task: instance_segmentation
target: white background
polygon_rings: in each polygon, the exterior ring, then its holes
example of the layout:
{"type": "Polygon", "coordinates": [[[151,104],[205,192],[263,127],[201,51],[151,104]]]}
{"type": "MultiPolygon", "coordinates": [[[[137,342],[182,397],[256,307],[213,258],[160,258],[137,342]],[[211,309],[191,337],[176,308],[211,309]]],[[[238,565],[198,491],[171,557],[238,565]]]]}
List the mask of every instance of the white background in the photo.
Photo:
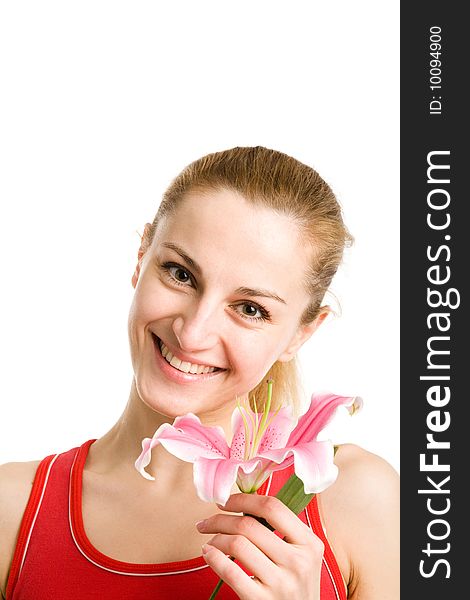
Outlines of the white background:
{"type": "Polygon", "coordinates": [[[17,1],[0,5],[1,99],[0,159],[1,355],[0,462],[37,459],[103,435],[119,416],[127,400],[132,375],[127,338],[127,315],[132,296],[131,278],[143,225],[154,217],[161,195],[172,178],[188,163],[206,153],[239,145],[262,145],[281,150],[315,167],[334,189],[356,241],[331,289],[341,303],[342,315],[324,324],[300,353],[306,392],[322,389],[364,397],[364,411],[352,419],[341,414],[330,429],[333,440],[355,442],[380,455],[399,470],[399,223],[398,2],[227,1],[118,2],[25,2],[17,1]]]}

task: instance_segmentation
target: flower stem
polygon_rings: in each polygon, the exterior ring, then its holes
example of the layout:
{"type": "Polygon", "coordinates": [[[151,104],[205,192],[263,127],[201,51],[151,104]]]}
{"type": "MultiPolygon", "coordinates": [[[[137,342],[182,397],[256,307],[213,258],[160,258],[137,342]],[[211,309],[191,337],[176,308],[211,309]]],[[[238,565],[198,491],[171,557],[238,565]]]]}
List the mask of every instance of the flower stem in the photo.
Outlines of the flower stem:
{"type": "MultiPolygon", "coordinates": [[[[219,580],[211,595],[208,600],[214,600],[224,581],[223,579],[219,579],[219,580]]],[[[234,561],[235,559],[235,557],[229,556],[230,560],[234,561]]]]}
{"type": "Polygon", "coordinates": [[[209,596],[209,600],[214,600],[224,581],[223,579],[219,579],[219,580],[210,597],[209,596]]]}
{"type": "Polygon", "coordinates": [[[305,494],[303,482],[294,473],[275,496],[280,500],[297,515],[302,512],[316,494],[305,494]]]}

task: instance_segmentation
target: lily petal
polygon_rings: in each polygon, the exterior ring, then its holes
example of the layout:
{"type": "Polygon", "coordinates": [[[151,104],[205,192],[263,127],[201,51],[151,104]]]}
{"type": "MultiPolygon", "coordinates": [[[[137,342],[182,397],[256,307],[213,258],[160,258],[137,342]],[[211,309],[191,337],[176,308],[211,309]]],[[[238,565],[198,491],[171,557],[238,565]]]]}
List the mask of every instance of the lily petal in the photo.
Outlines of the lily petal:
{"type": "MultiPolygon", "coordinates": [[[[151,459],[151,451],[157,444],[158,446],[159,441],[155,439],[155,436],[158,432],[160,428],[156,432],[152,438],[146,438],[142,440],[142,451],[140,455],[135,462],[135,467],[140,473],[143,477],[149,480],[155,480],[155,478],[149,474],[144,470],[146,466],[150,463],[151,459]]],[[[164,425],[169,426],[169,424],[163,424],[161,427],[165,426],[164,425]]]]}
{"type": "MultiPolygon", "coordinates": [[[[231,458],[238,460],[243,460],[245,455],[245,450],[247,441],[244,423],[241,413],[240,408],[236,407],[232,413],[231,422],[231,429],[233,433],[232,438],[230,452],[231,458]]],[[[249,438],[251,439],[253,430],[251,421],[247,417],[247,424],[249,428],[249,438]]],[[[243,406],[241,410],[244,410],[243,406]]]]}
{"type": "Polygon", "coordinates": [[[146,472],[145,467],[151,462],[151,452],[154,447],[161,443],[167,450],[182,460],[189,462],[193,462],[201,457],[212,458],[228,458],[230,451],[226,441],[224,431],[220,426],[210,427],[202,425],[198,417],[191,413],[184,416],[176,418],[173,425],[164,423],[157,429],[152,438],[145,438],[142,442],[142,451],[135,463],[136,468],[144,478],[151,480],[156,479],[146,472]]]}
{"type": "Polygon", "coordinates": [[[358,411],[362,405],[362,399],[359,397],[348,397],[336,395],[329,393],[312,394],[310,405],[307,411],[301,416],[297,425],[292,432],[286,446],[291,446],[315,440],[319,432],[326,427],[333,417],[336,410],[339,406],[345,406],[350,410],[351,414],[358,411]]]}
{"type": "Polygon", "coordinates": [[[166,449],[180,459],[189,462],[193,462],[203,457],[212,459],[223,458],[228,458],[230,451],[226,441],[224,431],[220,426],[212,427],[206,426],[201,423],[198,417],[191,413],[184,416],[176,418],[172,426],[165,427],[161,426],[154,436],[166,449]]]}
{"type": "MultiPolygon", "coordinates": [[[[297,421],[293,418],[292,409],[290,406],[281,409],[275,417],[264,433],[258,449],[258,454],[263,451],[268,449],[285,447],[296,422],[297,421]]],[[[270,418],[271,416],[275,413],[271,413],[270,418]]]]}
{"type": "Polygon", "coordinates": [[[273,449],[263,452],[263,458],[268,458],[279,464],[279,466],[284,465],[290,454],[293,458],[295,473],[301,479],[304,484],[305,494],[318,493],[324,490],[337,479],[338,469],[333,461],[334,457],[334,447],[332,443],[328,441],[312,441],[292,447],[280,449],[273,449]]]}
{"type": "Polygon", "coordinates": [[[293,451],[294,457],[294,466],[296,475],[301,479],[304,484],[304,489],[307,494],[314,493],[319,493],[335,482],[338,475],[338,468],[334,463],[334,447],[332,443],[328,441],[317,442],[315,441],[297,446],[293,451]]]}
{"type": "Polygon", "coordinates": [[[259,458],[255,458],[250,460],[241,462],[235,461],[233,462],[238,462],[238,466],[239,470],[240,470],[247,474],[251,473],[256,470],[259,471],[259,469],[262,465],[263,462],[267,462],[259,458]]]}
{"type": "Polygon", "coordinates": [[[252,493],[258,489],[271,474],[274,471],[280,470],[292,464],[294,460],[293,456],[289,456],[286,461],[285,461],[280,465],[268,459],[254,459],[248,463],[244,463],[240,464],[236,481],[240,491],[247,493],[252,493]],[[254,468],[247,470],[246,465],[252,462],[254,463],[254,468]]]}
{"type": "Polygon", "coordinates": [[[217,459],[200,458],[194,463],[193,472],[193,478],[197,493],[200,499],[207,502],[216,502],[224,506],[231,493],[232,487],[236,480],[239,465],[238,461],[233,461],[225,458],[217,459]]]}

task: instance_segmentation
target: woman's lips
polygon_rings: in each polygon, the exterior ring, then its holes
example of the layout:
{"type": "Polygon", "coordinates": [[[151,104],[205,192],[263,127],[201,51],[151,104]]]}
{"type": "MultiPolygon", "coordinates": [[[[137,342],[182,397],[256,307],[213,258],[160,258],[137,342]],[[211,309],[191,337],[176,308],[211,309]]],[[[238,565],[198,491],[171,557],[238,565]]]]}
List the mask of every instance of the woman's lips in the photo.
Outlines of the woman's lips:
{"type": "Polygon", "coordinates": [[[160,345],[160,340],[156,335],[152,333],[157,362],[160,369],[168,378],[179,383],[198,382],[203,382],[213,378],[227,370],[218,368],[211,372],[199,374],[188,373],[181,371],[168,363],[168,361],[162,356],[160,345]]]}

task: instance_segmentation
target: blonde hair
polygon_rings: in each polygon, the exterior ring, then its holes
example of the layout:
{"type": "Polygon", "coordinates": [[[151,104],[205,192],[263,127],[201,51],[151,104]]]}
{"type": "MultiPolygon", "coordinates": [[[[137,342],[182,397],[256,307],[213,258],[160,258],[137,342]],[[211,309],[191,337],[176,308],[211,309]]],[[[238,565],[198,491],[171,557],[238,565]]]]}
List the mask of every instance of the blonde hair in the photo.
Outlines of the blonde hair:
{"type": "MultiPolygon", "coordinates": [[[[344,248],[352,243],[353,239],[343,221],[341,208],[332,190],[314,169],[279,151],[258,147],[237,147],[209,154],[189,164],[170,184],[164,194],[156,215],[142,242],[144,252],[152,242],[157,225],[162,218],[173,213],[180,202],[189,191],[199,191],[228,189],[239,193],[252,204],[268,207],[282,214],[288,215],[297,223],[311,253],[310,266],[302,283],[312,299],[301,317],[299,324],[307,324],[314,320],[319,313],[323,298],[342,259],[344,248]]],[[[298,415],[301,401],[301,385],[297,361],[295,357],[288,362],[275,362],[249,395],[255,397],[258,410],[265,404],[267,388],[266,379],[273,379],[273,405],[290,404],[298,415]]],[[[202,193],[199,201],[204,201],[202,193]]]]}

